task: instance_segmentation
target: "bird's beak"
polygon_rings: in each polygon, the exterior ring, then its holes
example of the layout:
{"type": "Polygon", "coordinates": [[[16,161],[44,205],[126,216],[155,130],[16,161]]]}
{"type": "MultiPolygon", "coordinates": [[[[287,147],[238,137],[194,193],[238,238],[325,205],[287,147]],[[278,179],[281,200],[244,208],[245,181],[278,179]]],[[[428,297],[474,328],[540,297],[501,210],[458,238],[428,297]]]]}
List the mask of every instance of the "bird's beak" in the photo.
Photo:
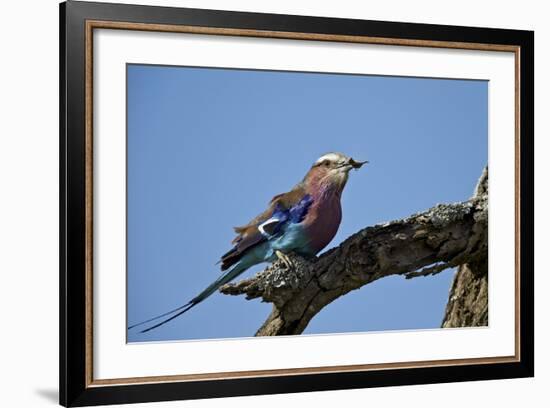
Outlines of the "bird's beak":
{"type": "Polygon", "coordinates": [[[351,168],[357,169],[361,168],[363,165],[369,163],[369,161],[365,161],[359,162],[356,161],[352,158],[350,158],[348,163],[353,167],[351,168]]]}

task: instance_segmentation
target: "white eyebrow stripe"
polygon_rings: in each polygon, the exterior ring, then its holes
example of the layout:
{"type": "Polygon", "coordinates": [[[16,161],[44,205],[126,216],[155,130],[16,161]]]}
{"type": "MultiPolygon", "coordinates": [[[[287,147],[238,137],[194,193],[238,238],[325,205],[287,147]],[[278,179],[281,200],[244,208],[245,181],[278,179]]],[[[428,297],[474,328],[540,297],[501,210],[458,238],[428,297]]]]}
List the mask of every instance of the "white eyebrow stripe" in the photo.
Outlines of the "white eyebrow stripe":
{"type": "Polygon", "coordinates": [[[344,154],[330,152],[324,155],[319,158],[314,164],[318,164],[326,160],[328,160],[332,162],[335,162],[340,161],[347,158],[343,155],[344,154]]]}

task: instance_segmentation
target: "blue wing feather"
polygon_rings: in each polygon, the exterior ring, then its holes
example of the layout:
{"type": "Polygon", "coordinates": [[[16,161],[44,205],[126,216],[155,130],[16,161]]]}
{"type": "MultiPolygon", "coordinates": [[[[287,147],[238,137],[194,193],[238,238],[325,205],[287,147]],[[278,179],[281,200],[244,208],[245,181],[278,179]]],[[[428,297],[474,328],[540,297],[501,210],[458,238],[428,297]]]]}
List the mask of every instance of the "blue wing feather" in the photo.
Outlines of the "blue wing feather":
{"type": "Polygon", "coordinates": [[[307,193],[299,202],[298,204],[289,209],[289,215],[291,223],[298,223],[302,222],[306,215],[313,201],[312,197],[307,193]]]}
{"type": "Polygon", "coordinates": [[[312,197],[308,194],[304,194],[299,201],[292,205],[288,206],[283,205],[280,200],[273,201],[272,210],[265,215],[267,216],[257,218],[254,223],[242,228],[242,232],[234,241],[235,246],[232,249],[222,256],[222,270],[226,270],[241,259],[246,252],[257,245],[281,234],[288,223],[295,224],[302,222],[306,215],[313,201],[312,197]]]}

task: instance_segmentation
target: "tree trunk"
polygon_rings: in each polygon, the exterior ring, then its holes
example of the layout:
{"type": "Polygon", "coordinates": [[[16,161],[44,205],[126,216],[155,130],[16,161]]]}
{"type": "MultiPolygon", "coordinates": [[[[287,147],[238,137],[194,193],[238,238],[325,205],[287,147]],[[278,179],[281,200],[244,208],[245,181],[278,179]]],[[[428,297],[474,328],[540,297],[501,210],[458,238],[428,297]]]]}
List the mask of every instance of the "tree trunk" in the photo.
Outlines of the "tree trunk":
{"type": "MultiPolygon", "coordinates": [[[[455,275],[450,290],[449,297],[441,327],[463,327],[484,326],[488,326],[488,269],[487,248],[485,248],[485,255],[479,259],[460,266],[455,275]]],[[[485,169],[475,190],[473,198],[487,196],[488,192],[488,176],[487,169],[485,169]]]]}
{"type": "Polygon", "coordinates": [[[459,267],[452,286],[442,326],[449,327],[487,325],[487,219],[488,176],[485,168],[472,199],[460,203],[440,204],[428,210],[403,219],[368,227],[351,236],[339,245],[317,258],[307,259],[292,254],[295,268],[287,269],[282,262],[277,261],[253,277],[239,282],[225,285],[220,289],[222,293],[234,295],[246,295],[247,299],[260,298],[264,301],[273,303],[273,310],[255,335],[262,336],[301,334],[314,316],[335,299],[376,280],[391,275],[403,275],[407,278],[432,275],[452,267],[459,267]]]}

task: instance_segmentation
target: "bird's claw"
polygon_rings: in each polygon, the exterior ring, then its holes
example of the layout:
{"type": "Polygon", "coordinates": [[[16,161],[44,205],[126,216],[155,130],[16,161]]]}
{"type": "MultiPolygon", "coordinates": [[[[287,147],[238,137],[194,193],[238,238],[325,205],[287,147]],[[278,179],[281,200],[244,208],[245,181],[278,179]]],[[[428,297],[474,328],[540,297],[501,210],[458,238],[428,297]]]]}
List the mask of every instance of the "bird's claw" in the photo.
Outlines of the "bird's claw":
{"type": "Polygon", "coordinates": [[[280,261],[285,265],[286,269],[291,270],[295,269],[295,267],[294,263],[290,257],[279,250],[275,250],[275,254],[280,261]]]}

